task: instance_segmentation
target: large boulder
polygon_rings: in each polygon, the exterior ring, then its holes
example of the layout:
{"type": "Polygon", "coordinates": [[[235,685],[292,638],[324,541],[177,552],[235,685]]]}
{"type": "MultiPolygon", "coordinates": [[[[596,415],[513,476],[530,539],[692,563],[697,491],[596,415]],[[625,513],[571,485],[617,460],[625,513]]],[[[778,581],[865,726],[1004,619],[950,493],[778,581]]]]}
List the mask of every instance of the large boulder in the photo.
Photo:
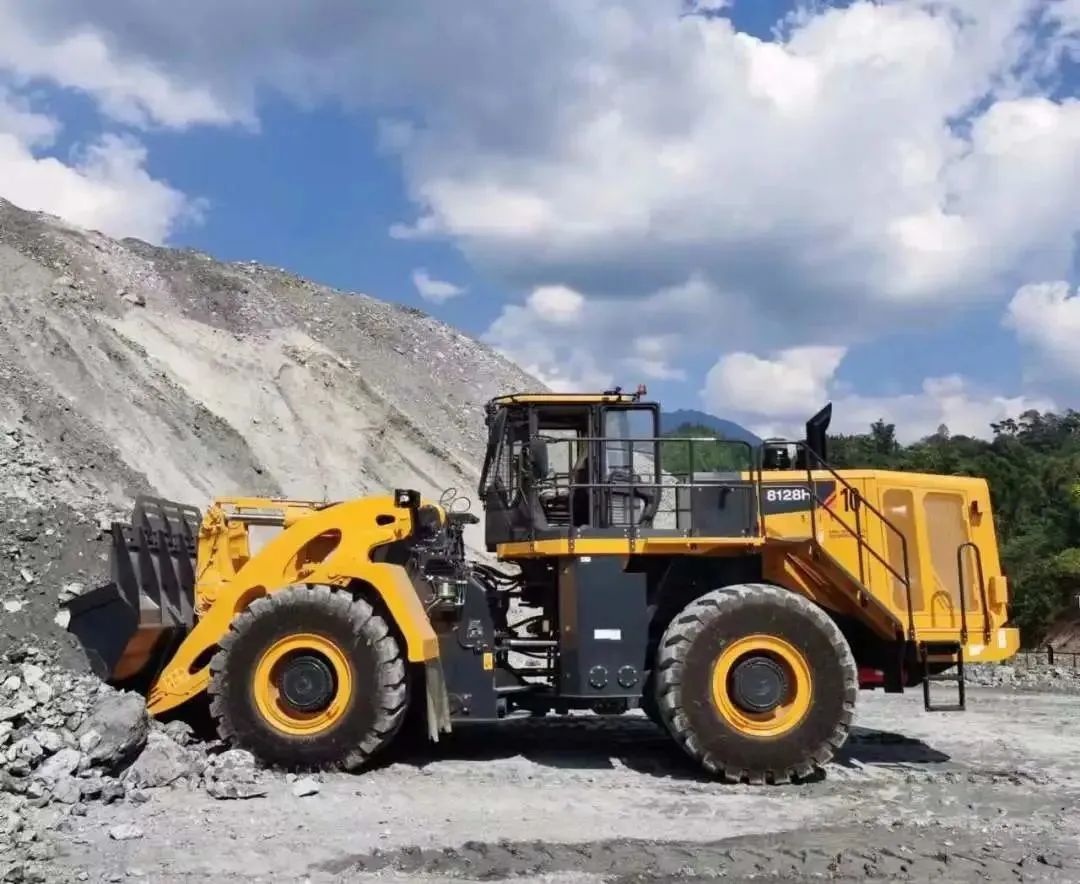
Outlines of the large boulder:
{"type": "Polygon", "coordinates": [[[145,747],[141,754],[126,771],[123,778],[126,785],[130,788],[142,789],[163,787],[191,774],[199,773],[190,752],[164,733],[155,731],[150,733],[145,747]]]}
{"type": "Polygon", "coordinates": [[[108,692],[99,695],[87,719],[79,730],[80,747],[86,751],[93,765],[112,771],[120,770],[131,764],[146,745],[149,729],[149,721],[144,698],[137,694],[128,692],[108,692]]]}

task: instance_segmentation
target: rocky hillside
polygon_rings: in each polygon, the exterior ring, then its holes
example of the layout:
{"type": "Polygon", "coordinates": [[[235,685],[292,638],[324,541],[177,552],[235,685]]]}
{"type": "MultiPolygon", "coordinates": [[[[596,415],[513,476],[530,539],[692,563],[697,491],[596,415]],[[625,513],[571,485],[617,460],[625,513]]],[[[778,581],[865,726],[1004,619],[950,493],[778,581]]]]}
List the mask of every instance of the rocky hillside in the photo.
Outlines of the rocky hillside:
{"type": "Polygon", "coordinates": [[[1073,611],[1059,620],[1050,630],[1041,646],[1050,645],[1056,650],[1072,654],[1080,654],[1080,612],[1073,611]]]}
{"type": "Polygon", "coordinates": [[[483,403],[496,393],[540,385],[513,365],[473,340],[416,310],[320,286],[283,271],[251,263],[221,263],[199,252],[158,248],[133,240],[118,241],[0,201],[0,606],[0,644],[51,622],[57,596],[96,580],[103,567],[100,526],[128,511],[131,495],[147,491],[202,505],[213,495],[260,492],[318,499],[335,499],[409,485],[435,496],[450,486],[472,495],[483,447],[483,403]]]}

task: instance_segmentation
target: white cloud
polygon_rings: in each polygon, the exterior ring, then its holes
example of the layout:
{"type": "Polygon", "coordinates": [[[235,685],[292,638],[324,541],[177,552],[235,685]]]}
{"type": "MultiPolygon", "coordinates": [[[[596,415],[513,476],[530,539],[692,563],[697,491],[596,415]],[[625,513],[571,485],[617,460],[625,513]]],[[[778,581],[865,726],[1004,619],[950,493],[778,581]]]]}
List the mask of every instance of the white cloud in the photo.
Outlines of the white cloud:
{"type": "Polygon", "coordinates": [[[79,149],[69,162],[39,152],[52,144],[61,127],[56,119],[33,111],[25,100],[0,88],[0,196],[23,208],[57,215],[76,224],[118,236],[132,236],[156,243],[164,241],[177,223],[198,219],[200,204],[153,177],[145,170],[146,149],[135,140],[108,134],[79,149]]]}
{"type": "Polygon", "coordinates": [[[987,438],[992,435],[991,424],[1010,417],[1014,418],[1028,410],[1051,411],[1055,409],[1055,401],[1043,396],[1005,396],[984,390],[969,380],[958,376],[925,379],[919,392],[895,396],[878,397],[855,395],[837,397],[834,402],[834,430],[842,432],[865,432],[873,421],[880,419],[896,424],[898,438],[904,443],[931,436],[943,423],[951,434],[987,438]]]}
{"type": "Polygon", "coordinates": [[[1018,290],[1009,304],[1004,323],[1015,331],[1019,340],[1033,351],[1036,361],[1036,371],[1054,378],[1062,378],[1073,381],[1080,380],[1080,290],[1073,292],[1066,281],[1027,284],[1018,290]]]}
{"type": "MultiPolygon", "coordinates": [[[[1080,109],[1073,103],[1015,96],[1001,87],[1019,60],[1017,34],[1033,4],[1011,2],[964,6],[971,23],[961,27],[946,9],[912,2],[861,4],[808,17],[784,43],[767,43],[734,31],[726,19],[675,18],[663,3],[616,12],[606,4],[589,4],[596,17],[582,37],[596,53],[588,63],[574,56],[542,122],[553,129],[531,149],[481,141],[468,157],[445,149],[456,140],[475,141],[477,132],[431,128],[405,154],[417,195],[425,208],[419,228],[463,240],[472,253],[514,265],[523,277],[563,264],[568,272],[621,274],[645,266],[642,282],[697,270],[722,289],[751,290],[760,310],[816,308],[805,313],[828,322],[831,306],[875,302],[914,314],[927,304],[1001,296],[995,282],[1034,252],[1065,262],[1078,224],[1069,195],[1079,182],[1073,157],[1080,148],[1080,109]],[[970,131],[951,127],[951,120],[970,115],[970,131]],[[1015,199],[1034,187],[1045,195],[1038,201],[1015,199]],[[784,290],[799,278],[802,299],[784,290]]],[[[872,327],[885,320],[881,311],[865,310],[855,318],[872,327]]]]}
{"type": "Polygon", "coordinates": [[[668,364],[672,354],[678,352],[679,336],[670,334],[639,336],[633,340],[634,355],[627,357],[624,362],[628,374],[636,373],[645,379],[654,380],[685,381],[687,378],[686,371],[668,364]]]}
{"type": "Polygon", "coordinates": [[[588,295],[641,296],[699,274],[719,290],[740,292],[762,313],[796,312],[826,328],[838,310],[871,330],[922,314],[924,305],[1001,297],[999,279],[1025,264],[1065,266],[1078,223],[1068,193],[1076,188],[1077,110],[1072,102],[1044,100],[1027,89],[1032,71],[1043,70],[1047,48],[1069,38],[1075,0],[901,0],[804,7],[775,43],[737,32],[723,15],[680,15],[690,7],[713,13],[725,4],[716,0],[561,0],[524,6],[481,0],[468,8],[437,2],[379,5],[330,0],[298,9],[282,0],[224,5],[206,0],[185,3],[181,28],[175,7],[120,0],[93,9],[78,0],[0,1],[0,59],[25,77],[44,77],[97,96],[107,111],[175,126],[254,119],[258,94],[275,90],[305,105],[328,100],[390,108],[396,116],[380,128],[384,148],[399,151],[419,216],[393,226],[394,236],[450,236],[480,264],[526,289],[554,280],[588,295]],[[1048,36],[1035,42],[1030,27],[1041,11],[1048,36]],[[1043,197],[1015,201],[1035,188],[1043,197]]]}
{"type": "Polygon", "coordinates": [[[555,377],[572,380],[576,389],[604,389],[619,384],[628,390],[645,380],[684,380],[687,372],[679,366],[686,339],[721,341],[743,330],[735,314],[710,315],[706,309],[715,294],[700,281],[693,279],[682,285],[666,289],[637,302],[631,310],[620,298],[588,298],[566,286],[539,286],[522,303],[505,305],[482,338],[530,372],[546,378],[555,377]]]}
{"type": "MultiPolygon", "coordinates": [[[[1074,207],[1080,188],[1080,103],[1031,93],[1027,68],[1042,65],[1026,27],[1039,4],[1029,1],[928,3],[899,1],[806,13],[778,44],[737,33],[726,19],[676,18],[665,5],[586,3],[580,15],[558,4],[559,24],[575,28],[575,39],[554,40],[550,50],[563,60],[548,104],[511,75],[500,98],[478,83],[476,89],[531,137],[500,139],[472,105],[430,117],[401,152],[420,212],[409,236],[449,236],[483,267],[524,288],[555,279],[581,293],[589,306],[591,340],[558,339],[555,349],[584,353],[614,374],[628,368],[623,310],[647,310],[658,294],[696,279],[703,296],[667,347],[681,359],[719,348],[771,350],[815,342],[848,348],[899,326],[944,322],[972,304],[1004,301],[1014,276],[1064,272],[1069,266],[1080,221],[1074,207]]],[[[645,359],[637,370],[668,373],[645,359]]]]}
{"type": "Polygon", "coordinates": [[[464,293],[464,288],[449,282],[432,278],[425,268],[416,268],[412,274],[412,280],[420,296],[426,300],[441,304],[464,293]]]}
{"type": "Polygon", "coordinates": [[[36,32],[28,26],[35,13],[14,0],[0,0],[0,70],[25,80],[44,79],[63,87],[78,89],[97,98],[103,111],[117,119],[129,123],[144,124],[151,121],[173,127],[183,127],[196,123],[221,124],[239,120],[252,121],[240,108],[227,106],[208,88],[185,85],[181,80],[161,70],[148,58],[119,58],[111,45],[109,36],[100,32],[90,24],[78,21],[79,14],[72,10],[66,16],[66,25],[61,32],[36,32]]]}
{"type": "Polygon", "coordinates": [[[738,352],[725,355],[708,371],[702,396],[710,408],[720,415],[733,410],[777,417],[801,416],[826,398],[826,386],[835,373],[846,352],[842,347],[811,347],[788,348],[771,359],[760,358],[750,353],[738,352]]]}
{"type": "Polygon", "coordinates": [[[587,323],[585,314],[586,300],[577,292],[561,286],[543,286],[535,289],[522,305],[507,305],[483,336],[485,341],[552,389],[569,392],[607,389],[613,385],[613,375],[600,366],[587,348],[568,347],[564,336],[579,333],[587,323]]]}
{"type": "Polygon", "coordinates": [[[532,314],[544,322],[559,326],[572,325],[581,319],[586,299],[581,294],[563,286],[542,286],[535,289],[528,297],[527,305],[532,314]]]}
{"type": "Polygon", "coordinates": [[[845,354],[843,348],[807,347],[782,351],[767,359],[744,353],[733,353],[720,358],[709,374],[702,394],[705,405],[716,414],[742,421],[761,436],[800,437],[803,422],[828,400],[833,402],[832,432],[864,433],[873,422],[880,419],[896,424],[898,438],[906,443],[928,436],[944,423],[952,433],[986,438],[991,435],[991,424],[1031,409],[1043,411],[1054,409],[1054,402],[1047,397],[1005,396],[985,390],[957,375],[925,379],[917,392],[887,396],[872,396],[856,393],[837,381],[836,374],[845,354]]]}

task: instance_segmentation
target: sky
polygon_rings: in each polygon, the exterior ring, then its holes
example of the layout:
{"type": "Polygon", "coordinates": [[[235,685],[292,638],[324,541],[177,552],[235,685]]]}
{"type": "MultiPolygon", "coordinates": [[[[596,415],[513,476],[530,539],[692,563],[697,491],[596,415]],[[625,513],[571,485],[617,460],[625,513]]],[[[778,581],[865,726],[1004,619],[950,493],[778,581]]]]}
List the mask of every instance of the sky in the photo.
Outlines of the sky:
{"type": "Polygon", "coordinates": [[[834,402],[834,429],[857,432],[882,417],[907,441],[938,430],[987,436],[992,422],[1024,412],[1080,406],[1080,0],[889,0],[826,3],[783,0],[551,0],[528,4],[491,0],[377,2],[256,0],[111,0],[0,0],[0,197],[104,232],[284,267],[323,283],[423,309],[492,345],[557,390],[647,386],[669,408],[701,408],[769,435],[792,433],[826,401],[834,402]]]}

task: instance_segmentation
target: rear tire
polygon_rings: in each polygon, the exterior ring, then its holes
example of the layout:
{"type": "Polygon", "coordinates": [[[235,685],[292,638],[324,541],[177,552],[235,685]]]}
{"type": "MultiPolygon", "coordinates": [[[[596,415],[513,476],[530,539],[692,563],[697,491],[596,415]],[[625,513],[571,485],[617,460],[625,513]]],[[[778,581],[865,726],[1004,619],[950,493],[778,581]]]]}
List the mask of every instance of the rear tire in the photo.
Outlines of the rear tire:
{"type": "Polygon", "coordinates": [[[408,702],[406,670],[399,645],[386,623],[367,602],[344,591],[321,587],[294,586],[257,600],[234,618],[211,663],[210,710],[222,739],[253,754],[267,764],[303,769],[341,767],[352,770],[362,766],[390,741],[403,723],[408,702]]]}
{"type": "Polygon", "coordinates": [[[690,603],[668,626],[658,650],[656,669],[660,711],[669,731],[686,752],[712,774],[724,780],[779,784],[808,776],[828,761],[847,739],[854,710],[858,682],[856,665],[844,635],[824,610],[795,592],[764,584],[746,584],[715,590],[690,603]]]}

